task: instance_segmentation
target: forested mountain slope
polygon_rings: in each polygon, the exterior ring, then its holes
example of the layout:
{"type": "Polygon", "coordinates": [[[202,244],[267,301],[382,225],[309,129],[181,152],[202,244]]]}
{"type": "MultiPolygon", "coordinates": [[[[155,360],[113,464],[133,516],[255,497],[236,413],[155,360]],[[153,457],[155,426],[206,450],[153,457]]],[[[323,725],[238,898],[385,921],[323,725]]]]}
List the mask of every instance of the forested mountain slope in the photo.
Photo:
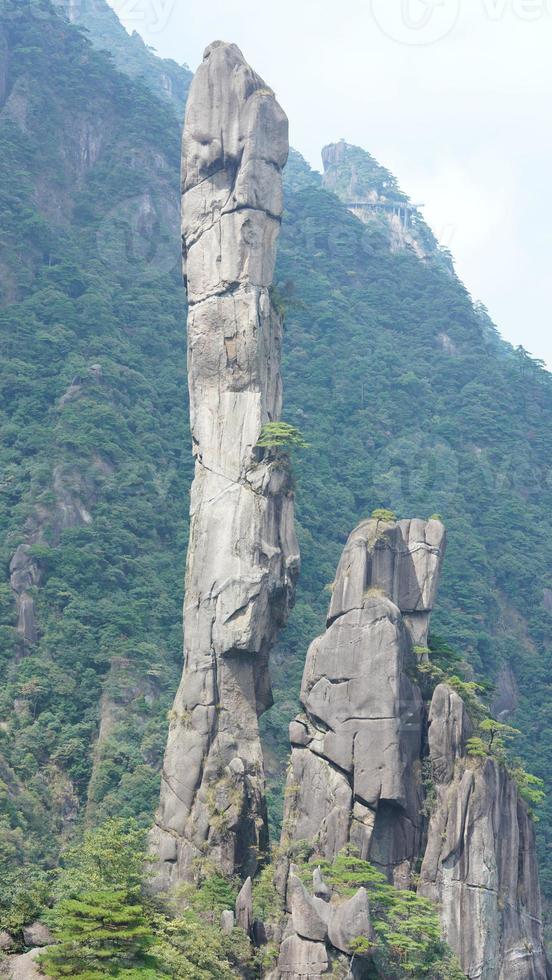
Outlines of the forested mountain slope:
{"type": "MultiPolygon", "coordinates": [[[[187,493],[192,474],[185,385],[185,313],[178,254],[179,123],[173,108],[124,75],[44,1],[0,0],[0,302],[0,345],[2,616],[0,730],[3,860],[53,862],[60,839],[82,817],[135,813],[148,822],[156,802],[167,712],[180,674],[182,585],[187,523],[187,493]]],[[[295,153],[287,167],[287,194],[275,296],[287,308],[284,352],[285,418],[302,429],[311,447],[296,461],[297,505],[303,562],[297,607],[272,664],[278,705],[264,719],[276,815],[288,746],[287,723],[294,714],[307,645],[320,630],[337,559],[350,530],[377,506],[389,506],[401,516],[442,514],[449,532],[449,548],[434,626],[483,679],[500,682],[498,705],[524,732],[517,749],[532,770],[552,784],[551,720],[552,502],[552,387],[550,375],[524,352],[502,342],[487,315],[445,266],[419,260],[409,248],[392,252],[384,227],[359,222],[295,153]]],[[[552,824],[551,803],[541,814],[543,887],[552,890],[552,862],[544,847],[552,824]]]]}
{"type": "Polygon", "coordinates": [[[0,114],[1,220],[2,468],[0,518],[2,530],[2,739],[3,820],[12,830],[1,837],[5,856],[10,863],[22,857],[55,859],[60,833],[68,829],[87,801],[91,812],[139,812],[148,820],[156,799],[167,712],[180,669],[182,584],[187,488],[191,478],[186,413],[184,310],[180,271],[178,216],[179,131],[172,109],[113,69],[106,56],[94,53],[86,40],[43,3],[37,11],[18,1],[1,4],[5,84],[0,114]],[[19,624],[10,581],[10,570],[20,606],[19,624]],[[124,723],[118,726],[118,705],[125,705],[124,723]]]}
{"type": "MultiPolygon", "coordinates": [[[[144,42],[136,30],[129,36],[114,11],[105,0],[53,0],[54,5],[72,22],[85,30],[91,42],[96,49],[110,52],[117,68],[133,78],[144,81],[154,93],[170,103],[178,114],[182,117],[192,75],[186,66],[181,66],[170,59],[159,58],[144,42]]],[[[163,9],[152,5],[147,8],[153,17],[162,17],[163,9]]],[[[141,13],[146,16],[144,9],[141,13]]]]}

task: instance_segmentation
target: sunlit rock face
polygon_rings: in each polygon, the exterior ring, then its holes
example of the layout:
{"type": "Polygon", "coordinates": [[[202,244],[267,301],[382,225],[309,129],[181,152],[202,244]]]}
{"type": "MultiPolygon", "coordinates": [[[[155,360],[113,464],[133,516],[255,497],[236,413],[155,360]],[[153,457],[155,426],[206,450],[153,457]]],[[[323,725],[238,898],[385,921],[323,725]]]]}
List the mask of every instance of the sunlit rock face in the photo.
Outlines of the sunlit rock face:
{"type": "Polygon", "coordinates": [[[383,521],[372,519],[358,525],[349,538],[338,567],[330,605],[326,632],[314,641],[307,654],[301,696],[304,711],[290,727],[292,751],[284,832],[288,840],[313,840],[324,857],[333,858],[346,844],[353,843],[363,857],[380,866],[400,888],[408,884],[413,863],[419,854],[422,828],[421,767],[423,724],[422,696],[414,679],[416,660],[413,646],[426,641],[430,614],[434,603],[446,541],[445,530],[440,521],[383,521]]]}
{"type": "MultiPolygon", "coordinates": [[[[470,980],[547,980],[533,823],[512,776],[495,758],[475,759],[467,752],[473,726],[461,696],[444,682],[436,687],[430,704],[424,704],[417,680],[417,663],[428,659],[427,636],[446,544],[445,529],[439,520],[379,521],[371,519],[360,524],[351,534],[338,565],[325,633],[314,641],[308,651],[301,693],[303,711],[290,726],[291,764],[287,785],[283,841],[284,849],[299,841],[310,841],[316,854],[331,860],[348,845],[382,870],[397,888],[415,888],[419,873],[418,894],[434,901],[441,917],[442,932],[470,980]]],[[[318,929],[325,903],[299,893],[291,865],[281,871],[288,915],[279,964],[270,980],[297,980],[330,974],[332,955],[348,951],[318,929]],[[311,974],[302,972],[305,962],[314,964],[311,974]]]]}
{"type": "Polygon", "coordinates": [[[182,161],[182,220],[184,267],[188,296],[188,368],[195,477],[191,493],[191,520],[184,607],[185,665],[172,713],[163,773],[160,805],[151,841],[158,858],[157,888],[192,878],[196,863],[205,855],[226,874],[253,875],[267,841],[263,762],[257,719],[272,702],[268,663],[269,651],[291,608],[299,564],[291,483],[286,463],[266,457],[256,447],[264,423],[279,420],[282,405],[281,360],[282,323],[270,296],[283,203],[281,173],[288,154],[288,123],[271,90],[247,64],[237,46],[216,41],[208,48],[191,88],[184,127],[182,161]]]}
{"type": "Polygon", "coordinates": [[[533,823],[516,785],[505,768],[492,758],[479,762],[466,756],[466,741],[472,731],[462,699],[445,684],[436,687],[429,713],[429,747],[436,798],[430,821],[420,878],[419,893],[437,902],[440,909],[444,936],[456,953],[469,980],[547,980],[547,963],[543,944],[542,917],[533,823]]]}

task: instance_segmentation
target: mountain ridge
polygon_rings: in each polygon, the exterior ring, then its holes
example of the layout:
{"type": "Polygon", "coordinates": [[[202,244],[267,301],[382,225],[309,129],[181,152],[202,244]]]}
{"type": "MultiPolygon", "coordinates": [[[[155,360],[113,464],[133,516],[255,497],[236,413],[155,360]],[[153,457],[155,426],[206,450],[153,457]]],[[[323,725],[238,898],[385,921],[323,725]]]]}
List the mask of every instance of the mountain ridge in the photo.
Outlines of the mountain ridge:
{"type": "MultiPolygon", "coordinates": [[[[148,820],[155,802],[166,711],[175,689],[181,659],[179,598],[186,532],[180,504],[191,481],[185,413],[184,307],[177,254],[134,262],[118,227],[153,236],[161,223],[170,239],[178,209],[178,126],[172,108],[149,96],[143,84],[126,81],[67,24],[13,20],[15,5],[2,1],[4,103],[0,119],[3,143],[2,345],[9,358],[3,366],[1,408],[10,444],[4,448],[1,527],[10,534],[3,551],[4,691],[0,750],[6,754],[8,853],[34,861],[56,862],[54,838],[72,828],[88,803],[94,820],[119,811],[148,820]],[[37,607],[38,641],[21,657],[8,567],[38,504],[47,516],[43,539],[30,545],[43,577],[29,592],[37,607]],[[63,467],[65,492],[80,498],[93,523],[64,528],[56,540],[54,465],[63,467]],[[74,116],[85,119],[91,102],[103,130],[100,146],[87,126],[75,142],[74,116]],[[43,53],[33,65],[24,53],[29,45],[43,53]],[[40,109],[50,123],[31,131],[40,109]],[[50,175],[46,195],[40,168],[50,175]],[[124,154],[133,149],[130,172],[124,154]]],[[[277,705],[264,720],[273,818],[277,824],[287,746],[286,724],[296,713],[300,674],[308,642],[320,631],[337,557],[352,526],[378,506],[390,506],[402,514],[444,514],[451,543],[434,629],[456,647],[477,678],[492,682],[509,670],[520,693],[516,722],[525,732],[519,754],[550,785],[552,762],[545,738],[552,714],[548,596],[552,550],[550,531],[552,394],[548,372],[501,340],[483,308],[475,307],[456,277],[421,262],[407,250],[393,254],[380,228],[362,225],[295,153],[286,172],[286,205],[275,295],[287,309],[284,348],[287,419],[305,431],[312,448],[297,465],[299,525],[304,567],[297,608],[273,661],[277,705]]],[[[552,886],[545,839],[552,817],[548,802],[539,827],[544,886],[552,886]]]]}

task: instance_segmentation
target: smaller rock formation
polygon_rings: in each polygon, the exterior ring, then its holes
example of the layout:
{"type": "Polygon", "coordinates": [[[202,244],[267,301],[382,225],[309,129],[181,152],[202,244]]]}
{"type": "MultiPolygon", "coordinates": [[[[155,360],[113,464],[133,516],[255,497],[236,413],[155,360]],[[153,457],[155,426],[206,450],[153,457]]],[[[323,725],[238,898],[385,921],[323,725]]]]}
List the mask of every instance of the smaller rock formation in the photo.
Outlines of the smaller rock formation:
{"type": "Polygon", "coordinates": [[[382,867],[397,884],[407,884],[411,865],[419,852],[422,828],[420,775],[423,725],[422,697],[413,677],[416,664],[413,644],[425,645],[445,547],[445,530],[440,521],[382,521],[373,519],[363,522],[351,535],[338,566],[325,634],[314,641],[308,652],[301,693],[304,712],[290,725],[291,771],[286,791],[285,840],[313,840],[320,854],[331,860],[349,843],[355,845],[361,856],[382,867]]]}
{"type": "MultiPolygon", "coordinates": [[[[350,536],[338,566],[325,632],[312,643],[307,656],[301,692],[303,711],[290,726],[291,764],[286,789],[286,801],[282,842],[285,848],[297,841],[309,841],[320,856],[331,861],[349,844],[361,857],[380,867],[397,887],[409,887],[412,868],[420,853],[423,833],[421,764],[424,722],[422,695],[414,679],[416,664],[415,645],[425,645],[446,542],[445,530],[440,521],[393,521],[370,519],[360,524],[350,536]]],[[[274,980],[296,980],[327,975],[338,956],[352,956],[359,938],[373,943],[368,895],[363,888],[344,904],[332,896],[320,873],[315,870],[311,897],[290,866],[285,887],[286,908],[289,915],[274,980]]],[[[355,975],[364,975],[360,964],[355,975]]]]}
{"type": "Polygon", "coordinates": [[[34,600],[30,591],[40,583],[40,571],[37,563],[33,558],[30,552],[30,546],[26,544],[20,544],[17,548],[11,560],[9,568],[10,574],[10,585],[15,596],[18,620],[17,625],[17,632],[25,643],[35,643],[38,638],[38,633],[35,613],[34,600]]]}
{"type": "Polygon", "coordinates": [[[469,980],[547,980],[547,961],[543,946],[542,919],[533,823],[514,781],[503,766],[491,757],[481,761],[466,756],[466,742],[472,731],[463,700],[445,685],[439,685],[434,692],[429,715],[429,750],[437,799],[432,812],[420,878],[419,893],[439,904],[444,937],[455,952],[469,980]]]}
{"type": "Polygon", "coordinates": [[[235,913],[236,923],[248,936],[251,932],[253,922],[252,899],[252,881],[249,876],[244,883],[236,900],[235,913]]]}
{"type": "Polygon", "coordinates": [[[221,914],[221,919],[220,924],[222,933],[225,935],[231,935],[233,930],[235,926],[235,914],[233,910],[224,910],[221,914]]]}
{"type": "MultiPolygon", "coordinates": [[[[287,785],[283,838],[284,849],[297,842],[310,842],[316,854],[331,861],[346,845],[386,873],[388,880],[399,888],[413,888],[413,866],[421,865],[419,895],[432,900],[440,914],[443,934],[469,980],[547,980],[549,973],[544,944],[533,823],[512,776],[495,757],[472,758],[466,750],[474,729],[462,697],[444,682],[435,687],[430,706],[423,703],[416,664],[427,660],[427,635],[445,548],[445,530],[440,521],[367,521],[363,522],[350,536],[338,567],[325,633],[313,642],[307,656],[301,694],[303,711],[290,726],[291,764],[287,785]],[[433,786],[428,794],[428,773],[433,786]]],[[[336,956],[352,955],[355,939],[371,937],[369,896],[361,890],[345,905],[336,907],[320,873],[315,872],[311,897],[292,865],[279,870],[287,917],[278,966],[270,980],[318,980],[330,974],[336,956]]],[[[350,960],[353,976],[365,976],[356,956],[350,960]]]]}
{"type": "MultiPolygon", "coordinates": [[[[272,977],[279,980],[312,980],[327,973],[341,959],[355,954],[359,940],[365,940],[367,944],[376,943],[371,921],[367,889],[361,888],[349,899],[344,900],[323,885],[324,899],[316,894],[311,895],[292,866],[288,877],[287,888],[287,908],[290,915],[281,945],[278,965],[272,977]]],[[[313,878],[313,890],[321,889],[321,876],[315,872],[313,878]]]]}

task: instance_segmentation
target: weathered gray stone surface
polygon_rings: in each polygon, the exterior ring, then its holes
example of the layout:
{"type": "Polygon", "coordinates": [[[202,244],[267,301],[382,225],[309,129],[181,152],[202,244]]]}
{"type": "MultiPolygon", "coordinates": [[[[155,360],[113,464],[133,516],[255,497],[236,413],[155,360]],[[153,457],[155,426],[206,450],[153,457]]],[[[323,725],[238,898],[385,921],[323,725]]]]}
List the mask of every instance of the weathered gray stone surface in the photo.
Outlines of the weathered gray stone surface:
{"type": "Polygon", "coordinates": [[[446,684],[440,684],[435,689],[430,707],[428,739],[433,778],[439,783],[449,783],[453,777],[457,760],[464,756],[466,743],[474,731],[465,706],[461,697],[446,684]]]}
{"type": "Polygon", "coordinates": [[[31,555],[29,545],[22,544],[18,546],[11,560],[9,568],[10,572],[10,584],[15,596],[18,616],[17,631],[26,643],[35,643],[38,638],[38,633],[35,614],[34,601],[30,592],[40,581],[40,572],[36,562],[31,555]]]}
{"type": "Polygon", "coordinates": [[[338,567],[328,617],[329,623],[349,609],[361,607],[364,593],[370,589],[380,589],[397,606],[404,618],[416,645],[426,645],[430,614],[436,598],[441,568],[446,546],[445,528],[439,520],[405,520],[394,522],[386,522],[370,519],[361,523],[350,536],[338,567]]]}
{"type": "Polygon", "coordinates": [[[42,947],[21,955],[6,957],[5,961],[0,965],[0,976],[4,976],[10,980],[40,980],[45,976],[38,967],[37,960],[40,954],[45,951],[42,947]]]}
{"type": "Polygon", "coordinates": [[[245,932],[249,935],[251,931],[253,921],[252,898],[252,881],[249,876],[244,883],[236,900],[235,912],[236,924],[245,932]]]}
{"type": "Polygon", "coordinates": [[[43,922],[36,921],[23,928],[23,938],[26,946],[39,947],[44,947],[50,945],[53,941],[53,937],[47,926],[43,922]]]}
{"type": "Polygon", "coordinates": [[[230,935],[235,927],[235,914],[233,910],[226,910],[221,913],[221,931],[226,935],[230,935]]]}
{"type": "Polygon", "coordinates": [[[465,757],[464,745],[470,731],[462,699],[443,684],[435,690],[430,712],[429,744],[437,797],[430,823],[419,888],[419,893],[439,903],[444,936],[457,954],[469,980],[547,980],[547,965],[543,946],[542,919],[533,823],[513,781],[502,765],[490,758],[483,762],[465,757]]]}
{"type": "MultiPolygon", "coordinates": [[[[418,686],[412,681],[416,646],[424,647],[445,547],[445,531],[439,521],[369,522],[362,523],[350,537],[338,567],[325,633],[313,642],[308,652],[301,693],[303,711],[290,726],[291,764],[287,787],[283,843],[309,839],[321,856],[331,859],[347,844],[354,844],[362,856],[384,869],[396,887],[410,887],[413,862],[423,859],[418,892],[438,903],[444,936],[456,953],[469,980],[546,980],[548,967],[543,946],[542,919],[532,820],[511,776],[495,759],[477,760],[466,755],[466,744],[474,730],[462,698],[445,683],[435,689],[427,719],[418,686]],[[421,766],[428,752],[435,797],[428,829],[423,827],[421,766]]],[[[344,906],[334,894],[328,903],[317,897],[318,874],[312,899],[292,873],[288,879],[288,900],[292,913],[288,929],[295,938],[319,939],[327,928],[326,947],[330,960],[336,950],[351,955],[356,936],[372,937],[368,895],[359,893],[344,906]]],[[[288,937],[284,965],[291,963],[287,950],[301,950],[288,937]]],[[[302,974],[281,971],[277,976],[296,980],[302,974]]]]}
{"type": "MultiPolygon", "coordinates": [[[[414,644],[426,636],[445,545],[445,531],[439,521],[363,522],[350,537],[338,567],[325,633],[314,641],[308,651],[301,691],[302,712],[290,726],[291,762],[286,791],[283,844],[308,840],[320,856],[330,860],[351,843],[363,857],[380,866],[398,887],[409,887],[412,865],[419,856],[422,843],[422,787],[421,772],[423,708],[421,693],[411,678],[415,667],[414,644]]],[[[301,947],[291,940],[321,940],[325,933],[327,955],[352,954],[354,940],[361,936],[373,942],[368,896],[363,888],[345,904],[324,885],[321,874],[315,871],[312,899],[292,872],[287,879],[287,901],[292,933],[283,946],[277,976],[298,980],[301,947]],[[290,966],[292,950],[297,961],[294,973],[290,966]]]]}
{"type": "Polygon", "coordinates": [[[278,460],[262,459],[256,447],[263,423],[279,419],[282,400],[280,361],[282,323],[272,304],[270,294],[282,208],[281,171],[288,154],[287,121],[270,88],[249,68],[237,46],[216,42],[208,48],[190,90],[183,139],[183,196],[182,215],[185,271],[189,301],[188,356],[191,422],[196,471],[191,496],[191,521],[184,610],[185,662],[182,682],[174,704],[163,771],[160,806],[151,842],[158,855],[158,888],[193,877],[195,864],[206,850],[222,871],[247,876],[256,871],[257,857],[267,844],[263,763],[257,718],[272,703],[268,665],[268,653],[291,607],[299,560],[293,514],[293,497],[287,465],[278,460]]]}
{"type": "Polygon", "coordinates": [[[302,938],[296,935],[292,935],[284,939],[281,946],[276,976],[281,980],[321,980],[322,976],[327,976],[329,971],[329,961],[325,944],[321,942],[313,942],[302,938]]]}
{"type": "Polygon", "coordinates": [[[330,912],[328,923],[328,931],[329,939],[333,947],[342,952],[350,955],[354,953],[354,940],[362,938],[375,942],[375,935],[371,925],[368,894],[365,888],[360,888],[356,894],[347,901],[334,905],[329,906],[330,912]]]}
{"type": "Polygon", "coordinates": [[[415,665],[414,644],[427,641],[427,630],[445,548],[445,529],[439,521],[386,522],[370,519],[352,532],[339,564],[330,605],[326,632],[312,643],[307,655],[301,693],[304,712],[289,726],[292,751],[286,798],[284,833],[286,840],[312,840],[323,857],[332,858],[349,843],[355,844],[362,856],[381,866],[399,886],[408,886],[411,865],[418,855],[421,844],[421,767],[423,708],[421,693],[411,678],[415,665]]]}
{"type": "Polygon", "coordinates": [[[329,908],[324,902],[322,910],[317,908],[314,898],[310,896],[300,879],[293,873],[289,875],[287,896],[291,911],[292,923],[295,933],[303,938],[318,942],[324,942],[327,936],[327,916],[324,911],[329,908]]]}
{"type": "Polygon", "coordinates": [[[313,873],[313,893],[315,897],[320,898],[326,902],[330,900],[331,896],[331,890],[324,879],[320,868],[318,866],[313,873]]]}

